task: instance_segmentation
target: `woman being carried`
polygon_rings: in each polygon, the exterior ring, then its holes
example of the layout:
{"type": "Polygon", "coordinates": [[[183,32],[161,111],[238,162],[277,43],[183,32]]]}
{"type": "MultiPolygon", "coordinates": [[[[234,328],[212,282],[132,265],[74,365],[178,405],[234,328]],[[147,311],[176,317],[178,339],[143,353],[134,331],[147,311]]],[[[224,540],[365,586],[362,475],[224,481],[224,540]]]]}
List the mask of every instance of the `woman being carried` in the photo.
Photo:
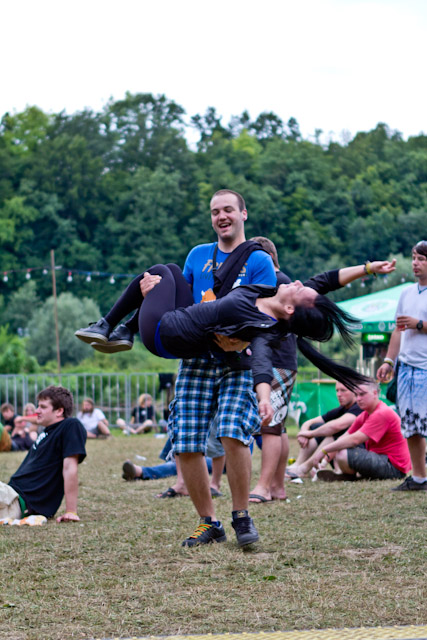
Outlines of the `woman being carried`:
{"type": "MultiPolygon", "coordinates": [[[[250,285],[237,287],[225,296],[209,303],[194,304],[191,290],[178,265],[156,265],[148,270],[149,274],[158,276],[158,283],[143,299],[139,285],[142,275],[134,279],[107,315],[96,323],[77,331],[75,335],[99,351],[112,352],[116,350],[112,329],[126,315],[138,308],[139,335],[147,349],[159,357],[188,359],[202,356],[211,351],[217,355],[222,352],[225,358],[238,359],[239,353],[224,353],[231,348],[225,344],[223,336],[241,341],[233,349],[245,349],[250,343],[252,354],[251,363],[259,404],[260,414],[266,423],[271,413],[269,398],[269,384],[272,378],[270,345],[274,340],[283,339],[290,333],[296,334],[298,347],[309,360],[325,373],[353,389],[366,380],[364,376],[327,358],[314,349],[303,337],[322,342],[331,339],[335,327],[348,345],[352,343],[352,332],[348,325],[355,322],[354,318],[323,295],[369,273],[389,273],[394,270],[394,262],[377,262],[326,272],[309,279],[304,285],[299,281],[277,287],[250,285]]],[[[121,324],[117,331],[127,326],[121,324]]],[[[131,322],[135,323],[136,313],[131,322]]]]}

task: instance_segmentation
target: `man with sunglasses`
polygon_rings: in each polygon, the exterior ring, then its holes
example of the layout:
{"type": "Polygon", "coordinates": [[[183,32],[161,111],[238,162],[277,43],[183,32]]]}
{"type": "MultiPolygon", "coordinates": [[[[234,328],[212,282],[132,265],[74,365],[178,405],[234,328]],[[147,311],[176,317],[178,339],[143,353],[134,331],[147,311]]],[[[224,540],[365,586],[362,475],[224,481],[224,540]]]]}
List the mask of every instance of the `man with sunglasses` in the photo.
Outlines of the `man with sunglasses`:
{"type": "Polygon", "coordinates": [[[406,478],[404,482],[393,489],[393,491],[427,491],[426,454],[427,418],[427,241],[420,241],[412,248],[412,270],[418,282],[403,291],[399,300],[396,315],[396,327],[392,334],[388,350],[384,362],[378,370],[377,376],[380,381],[387,381],[393,376],[398,360],[399,364],[397,379],[397,407],[400,414],[403,434],[407,439],[411,458],[413,475],[406,478]]]}

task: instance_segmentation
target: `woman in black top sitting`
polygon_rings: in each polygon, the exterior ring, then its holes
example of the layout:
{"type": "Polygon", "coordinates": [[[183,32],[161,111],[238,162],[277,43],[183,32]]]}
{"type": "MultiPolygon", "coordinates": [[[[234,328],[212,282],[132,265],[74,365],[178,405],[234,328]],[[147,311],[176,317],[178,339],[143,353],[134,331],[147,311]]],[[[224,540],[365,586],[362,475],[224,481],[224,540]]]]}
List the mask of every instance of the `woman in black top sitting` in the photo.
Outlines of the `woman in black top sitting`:
{"type": "Polygon", "coordinates": [[[154,425],[154,408],[152,404],[152,396],[147,393],[142,393],[138,399],[138,406],[133,408],[130,422],[131,426],[130,431],[136,434],[150,432],[154,425]]]}

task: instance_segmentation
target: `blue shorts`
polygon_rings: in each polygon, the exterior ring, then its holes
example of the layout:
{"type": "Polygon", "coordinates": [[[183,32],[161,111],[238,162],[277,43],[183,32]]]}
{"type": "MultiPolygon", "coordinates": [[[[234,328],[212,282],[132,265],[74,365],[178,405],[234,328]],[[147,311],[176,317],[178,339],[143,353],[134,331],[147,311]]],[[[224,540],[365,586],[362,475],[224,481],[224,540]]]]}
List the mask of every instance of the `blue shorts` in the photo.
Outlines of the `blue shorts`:
{"type": "Polygon", "coordinates": [[[175,396],[170,406],[171,413],[169,417],[168,427],[173,446],[174,453],[195,452],[205,453],[211,421],[216,417],[217,421],[217,438],[228,437],[236,439],[248,446],[252,440],[252,434],[260,428],[260,420],[256,395],[253,389],[253,378],[250,370],[235,371],[213,356],[181,361],[175,388],[175,396]]]}
{"type": "Polygon", "coordinates": [[[420,435],[427,438],[427,370],[413,367],[402,362],[399,363],[397,382],[397,407],[401,420],[402,433],[406,439],[414,435],[420,435]]]}

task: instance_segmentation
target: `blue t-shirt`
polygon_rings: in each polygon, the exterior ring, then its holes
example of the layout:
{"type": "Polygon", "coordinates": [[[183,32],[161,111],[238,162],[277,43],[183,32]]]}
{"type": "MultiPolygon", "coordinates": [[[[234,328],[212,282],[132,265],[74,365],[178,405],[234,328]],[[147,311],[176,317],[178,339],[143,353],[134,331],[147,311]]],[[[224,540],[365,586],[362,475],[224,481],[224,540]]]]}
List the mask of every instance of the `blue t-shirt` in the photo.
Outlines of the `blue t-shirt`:
{"type": "MultiPolygon", "coordinates": [[[[188,255],[185,263],[183,273],[185,278],[192,288],[194,301],[198,303],[202,301],[212,299],[213,293],[214,280],[212,271],[214,250],[217,243],[199,245],[193,248],[188,255]]],[[[232,288],[242,285],[259,284],[276,286],[276,275],[271,257],[266,252],[259,250],[251,253],[241,271],[232,288]]],[[[216,258],[217,268],[219,268],[230,254],[222,251],[218,248],[216,258]]]]}

